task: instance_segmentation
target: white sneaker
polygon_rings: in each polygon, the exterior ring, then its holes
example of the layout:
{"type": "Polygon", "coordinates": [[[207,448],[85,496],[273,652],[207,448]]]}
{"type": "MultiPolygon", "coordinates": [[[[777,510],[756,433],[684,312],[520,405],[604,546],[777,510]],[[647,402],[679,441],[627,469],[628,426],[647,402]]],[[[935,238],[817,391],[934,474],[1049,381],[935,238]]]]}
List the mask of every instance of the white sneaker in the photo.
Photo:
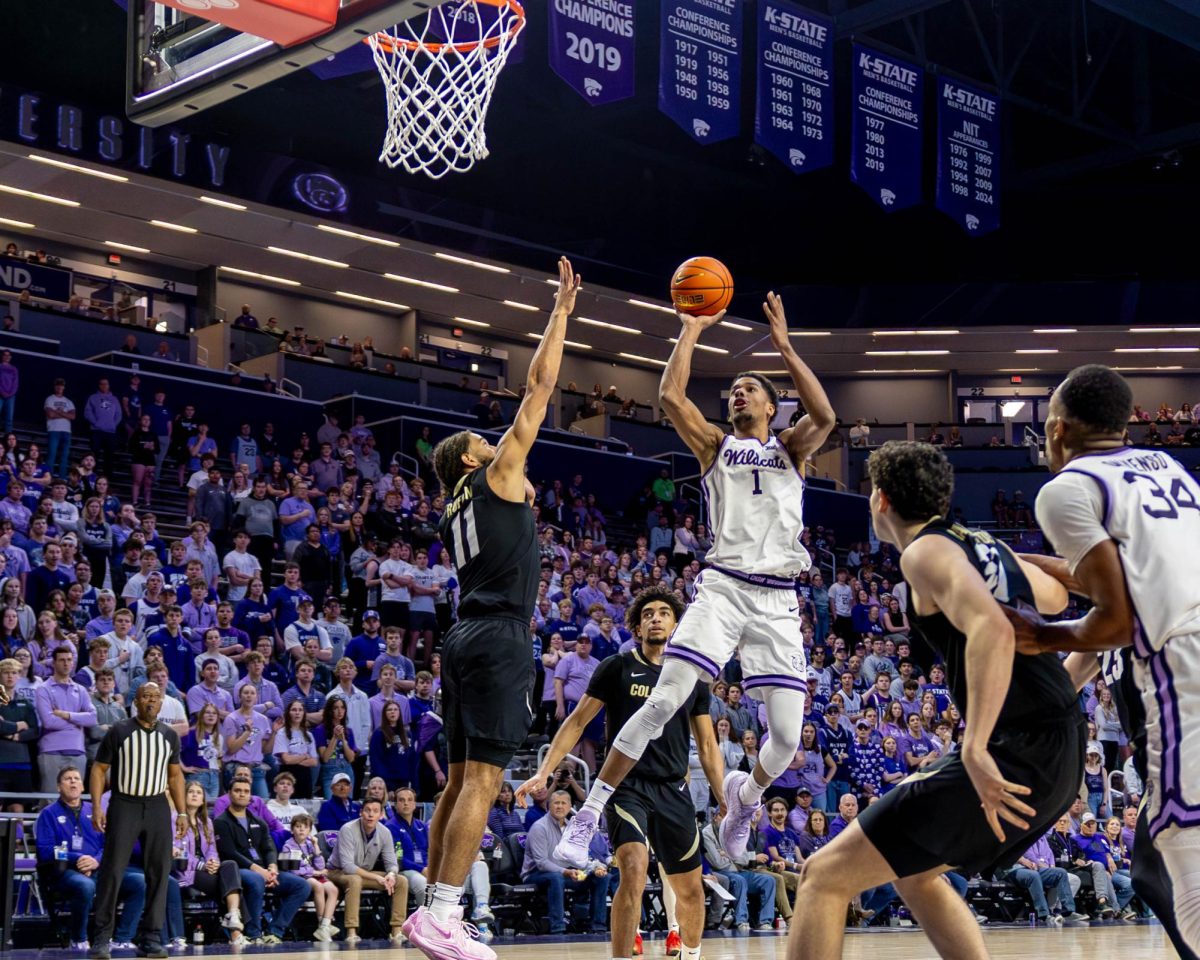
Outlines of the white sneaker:
{"type": "Polygon", "coordinates": [[[90,950],[90,943],[86,940],[81,941],[72,942],[69,948],[73,951],[80,952],[78,951],[86,952],[90,950]]]}
{"type": "Polygon", "coordinates": [[[240,931],[245,929],[239,913],[231,911],[222,917],[220,922],[221,926],[227,929],[240,931]]]}
{"type": "Polygon", "coordinates": [[[746,852],[750,834],[750,825],[754,815],[761,806],[761,801],[752,805],[744,804],[740,799],[739,792],[742,785],[750,775],[740,771],[734,771],[727,774],[723,786],[723,795],[726,803],[727,813],[719,828],[719,843],[734,862],[742,860],[746,852]]]}
{"type": "Polygon", "coordinates": [[[578,869],[586,866],[590,858],[589,845],[596,831],[598,825],[596,816],[585,807],[574,815],[553,851],[554,858],[571,864],[578,869]]]}
{"type": "Polygon", "coordinates": [[[314,941],[323,942],[331,942],[332,937],[327,926],[321,923],[316,929],[313,934],[314,941]]]}
{"type": "Polygon", "coordinates": [[[187,940],[181,937],[176,937],[171,940],[168,945],[168,948],[172,950],[179,950],[186,949],[188,945],[187,940]]]}

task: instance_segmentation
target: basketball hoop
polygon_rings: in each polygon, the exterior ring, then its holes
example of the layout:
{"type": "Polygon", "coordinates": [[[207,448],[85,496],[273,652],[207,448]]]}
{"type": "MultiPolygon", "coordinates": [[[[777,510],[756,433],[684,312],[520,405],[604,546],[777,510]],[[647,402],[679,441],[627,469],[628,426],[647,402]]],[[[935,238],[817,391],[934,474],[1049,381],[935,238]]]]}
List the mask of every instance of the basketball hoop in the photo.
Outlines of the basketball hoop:
{"type": "Polygon", "coordinates": [[[436,180],[450,172],[464,172],[488,155],[484,122],[497,79],[525,23],[525,13],[518,0],[469,0],[439,6],[394,28],[392,33],[377,33],[367,39],[384,84],[389,118],[380,160],[392,168],[401,166],[410,173],[421,172],[436,180]]]}

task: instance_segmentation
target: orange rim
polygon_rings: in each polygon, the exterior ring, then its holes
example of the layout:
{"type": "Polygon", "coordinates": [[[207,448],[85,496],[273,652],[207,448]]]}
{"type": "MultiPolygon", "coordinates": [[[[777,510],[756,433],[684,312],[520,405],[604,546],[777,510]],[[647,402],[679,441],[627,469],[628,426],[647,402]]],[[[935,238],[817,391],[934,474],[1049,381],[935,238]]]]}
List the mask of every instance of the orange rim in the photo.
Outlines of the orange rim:
{"type": "MultiPolygon", "coordinates": [[[[390,53],[394,53],[397,47],[412,51],[423,49],[435,54],[449,47],[460,53],[467,53],[481,46],[488,50],[498,46],[505,36],[514,36],[524,26],[525,14],[522,5],[516,0],[473,0],[477,4],[510,9],[517,17],[506,34],[494,36],[482,41],[474,41],[455,44],[441,43],[429,43],[399,38],[384,32],[377,33],[374,38],[381,48],[390,53]]],[[[369,37],[363,42],[369,42],[369,37]]]]}

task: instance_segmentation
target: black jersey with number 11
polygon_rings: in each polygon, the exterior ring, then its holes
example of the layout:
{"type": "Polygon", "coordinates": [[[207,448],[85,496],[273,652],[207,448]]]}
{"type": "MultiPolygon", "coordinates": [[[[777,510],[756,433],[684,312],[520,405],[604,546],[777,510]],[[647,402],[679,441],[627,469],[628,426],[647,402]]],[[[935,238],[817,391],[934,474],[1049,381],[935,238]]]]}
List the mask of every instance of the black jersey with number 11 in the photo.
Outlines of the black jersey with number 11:
{"type": "Polygon", "coordinates": [[[439,525],[440,539],[450,551],[460,584],[459,618],[464,619],[487,617],[513,617],[527,622],[533,614],[540,568],[540,558],[532,510],[527,504],[504,500],[492,490],[487,480],[486,469],[479,468],[464,476],[456,486],[439,525]]]}

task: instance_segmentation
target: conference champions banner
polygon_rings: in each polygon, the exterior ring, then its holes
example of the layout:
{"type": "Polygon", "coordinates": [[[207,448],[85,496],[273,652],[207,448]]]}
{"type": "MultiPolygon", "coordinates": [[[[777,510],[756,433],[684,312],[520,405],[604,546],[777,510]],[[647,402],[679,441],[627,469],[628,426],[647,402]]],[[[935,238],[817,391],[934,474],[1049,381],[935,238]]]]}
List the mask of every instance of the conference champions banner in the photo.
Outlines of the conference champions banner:
{"type": "Polygon", "coordinates": [[[936,207],[954,219],[969,233],[979,235],[993,231],[999,227],[999,151],[1000,141],[999,98],[978,87],[944,78],[938,85],[938,153],[936,207]]]}
{"type": "Polygon", "coordinates": [[[742,53],[742,0],[661,0],[661,24],[659,108],[699,143],[712,143],[738,136],[740,129],[740,80],[742,53]]]}
{"type": "Polygon", "coordinates": [[[874,199],[885,210],[892,211],[914,206],[922,200],[922,128],[924,72],[914,65],[859,44],[853,44],[853,97],[851,179],[874,199]]]}
{"type": "Polygon", "coordinates": [[[793,172],[802,173],[830,166],[834,159],[833,128],[833,25],[831,21],[784,0],[763,0],[758,24],[756,117],[755,140],[779,159],[793,172]]]}
{"type": "Polygon", "coordinates": [[[555,73],[592,105],[606,104],[633,97],[635,84],[634,0],[552,0],[549,12],[549,61],[555,73]]]}

